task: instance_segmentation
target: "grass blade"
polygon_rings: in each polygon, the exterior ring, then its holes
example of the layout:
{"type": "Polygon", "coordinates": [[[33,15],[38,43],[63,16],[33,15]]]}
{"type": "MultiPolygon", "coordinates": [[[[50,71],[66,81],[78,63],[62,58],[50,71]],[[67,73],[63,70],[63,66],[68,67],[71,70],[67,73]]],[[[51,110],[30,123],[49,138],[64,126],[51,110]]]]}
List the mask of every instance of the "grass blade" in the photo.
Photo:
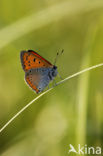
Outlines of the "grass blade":
{"type": "MultiPolygon", "coordinates": [[[[25,110],[32,104],[44,95],[46,94],[54,88],[55,87],[53,87],[49,89],[39,95],[29,103],[25,106],[16,114],[0,129],[0,133],[1,132],[15,119],[25,110]]],[[[68,80],[72,78],[82,74],[93,69],[103,66],[103,63],[99,64],[98,64],[85,69],[74,74],[70,76],[69,76],[57,83],[57,85],[61,85],[59,84],[63,83],[68,80]]]]}

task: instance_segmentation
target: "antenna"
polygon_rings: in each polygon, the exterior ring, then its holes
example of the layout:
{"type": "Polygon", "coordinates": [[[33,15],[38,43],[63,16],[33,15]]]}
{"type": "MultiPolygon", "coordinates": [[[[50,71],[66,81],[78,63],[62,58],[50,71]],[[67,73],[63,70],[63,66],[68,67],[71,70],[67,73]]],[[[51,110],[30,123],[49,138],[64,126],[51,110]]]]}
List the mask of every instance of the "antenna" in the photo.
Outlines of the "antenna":
{"type": "Polygon", "coordinates": [[[59,54],[58,51],[54,62],[54,67],[57,61],[58,57],[58,56],[63,55],[61,54],[65,51],[64,50],[63,48],[62,50],[59,54]]]}

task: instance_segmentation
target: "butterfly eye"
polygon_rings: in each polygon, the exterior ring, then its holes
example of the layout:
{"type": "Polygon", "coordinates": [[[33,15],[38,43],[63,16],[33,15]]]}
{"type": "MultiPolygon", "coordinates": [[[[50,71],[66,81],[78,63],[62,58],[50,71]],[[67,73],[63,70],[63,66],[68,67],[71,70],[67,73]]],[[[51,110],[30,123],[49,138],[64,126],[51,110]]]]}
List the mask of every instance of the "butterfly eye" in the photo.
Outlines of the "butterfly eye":
{"type": "Polygon", "coordinates": [[[57,69],[57,68],[54,64],[53,69],[57,69]]]}

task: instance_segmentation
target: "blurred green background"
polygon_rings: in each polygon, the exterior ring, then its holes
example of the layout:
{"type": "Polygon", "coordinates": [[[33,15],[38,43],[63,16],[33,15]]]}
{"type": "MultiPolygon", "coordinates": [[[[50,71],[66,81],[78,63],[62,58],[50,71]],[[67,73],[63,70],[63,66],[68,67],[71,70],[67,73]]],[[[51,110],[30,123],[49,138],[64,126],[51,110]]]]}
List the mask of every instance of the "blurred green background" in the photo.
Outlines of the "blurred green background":
{"type": "MultiPolygon", "coordinates": [[[[61,74],[63,78],[90,66],[98,64],[103,62],[103,0],[92,0],[94,1],[86,0],[40,0],[36,1],[32,0],[8,0],[0,0],[0,128],[14,115],[22,108],[37,96],[24,82],[24,72],[21,67],[20,58],[20,51],[25,50],[32,49],[36,51],[41,55],[53,63],[56,56],[57,51],[65,50],[63,55],[58,60],[57,64],[59,73],[61,74]]],[[[69,144],[71,144],[77,149],[78,144],[91,146],[95,147],[98,146],[102,147],[103,143],[103,67],[101,67],[74,78],[56,87],[33,104],[9,125],[0,135],[0,156],[7,156],[68,156],[69,144]]]]}

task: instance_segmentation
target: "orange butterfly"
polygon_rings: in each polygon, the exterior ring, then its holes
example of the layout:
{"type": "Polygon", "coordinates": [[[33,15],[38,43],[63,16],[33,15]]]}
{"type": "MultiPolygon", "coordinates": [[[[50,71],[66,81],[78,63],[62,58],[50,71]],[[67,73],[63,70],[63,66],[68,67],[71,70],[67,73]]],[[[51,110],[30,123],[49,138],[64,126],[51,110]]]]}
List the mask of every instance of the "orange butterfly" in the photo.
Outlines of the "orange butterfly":
{"type": "MultiPolygon", "coordinates": [[[[35,91],[37,92],[35,93],[39,93],[44,90],[45,87],[49,85],[49,82],[53,80],[57,75],[58,74],[57,69],[58,68],[54,65],[53,65],[48,61],[34,51],[33,50],[29,50],[27,51],[22,51],[20,55],[21,61],[22,66],[24,71],[25,71],[25,79],[28,85],[35,91]]],[[[55,61],[56,63],[56,60],[55,61]]]]}

